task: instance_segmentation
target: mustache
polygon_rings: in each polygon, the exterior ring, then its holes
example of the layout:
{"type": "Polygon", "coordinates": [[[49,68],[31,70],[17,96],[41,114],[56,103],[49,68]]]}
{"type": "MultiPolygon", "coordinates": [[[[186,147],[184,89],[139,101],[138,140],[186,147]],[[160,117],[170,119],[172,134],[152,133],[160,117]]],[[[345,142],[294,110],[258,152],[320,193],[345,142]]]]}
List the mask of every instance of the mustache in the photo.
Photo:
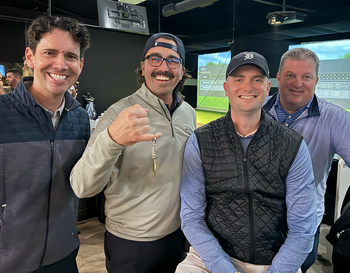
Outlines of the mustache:
{"type": "Polygon", "coordinates": [[[151,74],[152,77],[160,76],[164,76],[170,78],[170,79],[175,77],[173,73],[170,71],[153,71],[151,74]]]}

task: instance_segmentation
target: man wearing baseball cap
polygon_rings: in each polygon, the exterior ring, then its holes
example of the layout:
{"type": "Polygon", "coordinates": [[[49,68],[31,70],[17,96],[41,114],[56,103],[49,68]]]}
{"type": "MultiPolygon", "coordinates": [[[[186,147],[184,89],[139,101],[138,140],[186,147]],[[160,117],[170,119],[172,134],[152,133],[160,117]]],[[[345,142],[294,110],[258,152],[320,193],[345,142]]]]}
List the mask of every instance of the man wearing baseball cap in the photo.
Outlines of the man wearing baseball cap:
{"type": "Polygon", "coordinates": [[[224,85],[225,93],[228,96],[231,108],[225,116],[197,129],[190,137],[185,147],[180,195],[182,200],[181,205],[182,229],[191,245],[190,251],[185,259],[177,268],[177,273],[190,272],[211,272],[215,273],[230,272],[252,273],[259,272],[297,272],[312,248],[313,236],[317,228],[316,215],[316,201],[315,186],[310,157],[306,144],[299,134],[268,117],[261,108],[270,89],[269,70],[265,58],[256,52],[242,52],[233,57],[227,69],[224,85]]]}
{"type": "Polygon", "coordinates": [[[106,200],[105,206],[106,218],[105,248],[107,272],[128,273],[132,272],[173,273],[178,263],[184,259],[185,238],[180,228],[180,198],[179,194],[183,153],[186,141],[195,128],[195,110],[184,99],[180,92],[186,79],[190,78],[185,69],[185,51],[182,41],[176,36],[166,33],[158,33],[150,37],[146,43],[141,60],[141,68],[136,70],[137,76],[142,86],[136,92],[112,105],[105,113],[99,122],[91,137],[84,154],[71,172],[71,185],[78,197],[90,197],[100,192],[106,186],[105,192],[106,200]]]}

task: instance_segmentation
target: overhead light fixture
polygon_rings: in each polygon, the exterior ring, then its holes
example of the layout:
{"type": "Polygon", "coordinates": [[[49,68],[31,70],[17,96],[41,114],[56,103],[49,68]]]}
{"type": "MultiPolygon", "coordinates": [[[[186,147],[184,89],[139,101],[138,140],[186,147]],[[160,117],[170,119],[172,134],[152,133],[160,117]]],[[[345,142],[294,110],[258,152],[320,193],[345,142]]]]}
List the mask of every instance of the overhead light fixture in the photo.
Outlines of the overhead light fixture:
{"type": "Polygon", "coordinates": [[[145,1],[147,0],[118,0],[118,2],[121,2],[129,4],[136,5],[145,1]]]}
{"type": "Polygon", "coordinates": [[[268,24],[277,26],[278,25],[292,24],[293,23],[303,22],[306,15],[306,14],[294,11],[280,11],[276,12],[273,12],[268,14],[266,18],[268,19],[268,24]]]}
{"type": "Polygon", "coordinates": [[[218,1],[220,0],[184,0],[186,1],[179,2],[175,4],[171,3],[163,7],[162,12],[163,16],[167,17],[186,11],[199,7],[205,7],[214,4],[214,2],[218,1]]]}

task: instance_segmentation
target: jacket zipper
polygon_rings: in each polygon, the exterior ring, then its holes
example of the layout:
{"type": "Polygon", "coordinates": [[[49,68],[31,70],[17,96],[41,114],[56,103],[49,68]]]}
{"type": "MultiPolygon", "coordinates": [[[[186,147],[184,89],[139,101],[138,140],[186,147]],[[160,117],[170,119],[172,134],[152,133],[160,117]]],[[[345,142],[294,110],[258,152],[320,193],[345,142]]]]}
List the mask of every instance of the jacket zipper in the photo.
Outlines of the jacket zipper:
{"type": "Polygon", "coordinates": [[[165,110],[163,106],[160,102],[159,100],[160,105],[164,112],[164,113],[170,124],[172,135],[173,138],[174,136],[174,131],[172,121],[171,117],[170,120],[167,115],[167,112],[166,111],[170,112],[166,109],[165,110]]]}
{"type": "Polygon", "coordinates": [[[53,161],[54,145],[54,141],[51,140],[49,145],[50,145],[51,152],[50,165],[50,179],[48,193],[48,205],[46,221],[47,223],[46,228],[46,232],[44,246],[43,254],[41,260],[40,265],[43,266],[43,261],[46,253],[48,237],[49,229],[50,208],[51,194],[52,183],[53,171],[53,161]]]}

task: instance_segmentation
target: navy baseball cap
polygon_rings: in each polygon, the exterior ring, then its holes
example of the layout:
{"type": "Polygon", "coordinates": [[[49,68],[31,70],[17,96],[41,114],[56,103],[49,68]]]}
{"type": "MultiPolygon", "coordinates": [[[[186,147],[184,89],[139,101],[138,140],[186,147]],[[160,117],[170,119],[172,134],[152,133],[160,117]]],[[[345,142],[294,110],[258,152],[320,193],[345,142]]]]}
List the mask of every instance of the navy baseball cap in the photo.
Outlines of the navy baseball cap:
{"type": "Polygon", "coordinates": [[[250,52],[242,52],[234,56],[231,60],[226,71],[226,78],[236,69],[241,66],[246,65],[254,65],[262,69],[262,70],[268,78],[269,76],[269,68],[265,58],[261,55],[258,53],[252,51],[250,52]]]}
{"type": "Polygon", "coordinates": [[[153,34],[147,41],[144,48],[142,57],[143,59],[150,48],[159,46],[171,49],[178,53],[183,61],[183,66],[185,63],[185,51],[183,43],[179,38],[172,34],[168,33],[156,33],[158,34],[153,34]],[[177,46],[174,45],[169,43],[163,42],[157,42],[157,38],[158,39],[164,36],[168,36],[172,37],[175,41],[177,45],[177,46]]]}

